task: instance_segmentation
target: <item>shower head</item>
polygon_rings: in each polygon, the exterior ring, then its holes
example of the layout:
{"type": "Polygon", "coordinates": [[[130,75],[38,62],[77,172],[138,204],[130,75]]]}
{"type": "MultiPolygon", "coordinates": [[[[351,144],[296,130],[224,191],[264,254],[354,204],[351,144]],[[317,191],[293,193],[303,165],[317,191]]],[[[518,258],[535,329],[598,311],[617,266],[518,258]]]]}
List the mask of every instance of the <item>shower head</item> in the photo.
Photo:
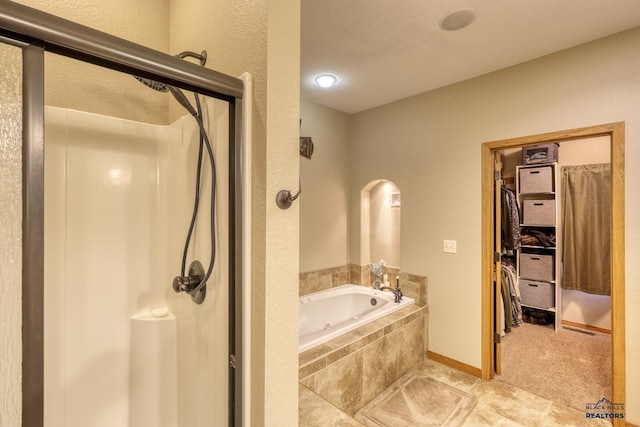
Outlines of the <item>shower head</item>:
{"type": "Polygon", "coordinates": [[[146,86],[156,91],[161,92],[166,92],[168,91],[168,87],[164,84],[150,79],[143,78],[138,76],[134,76],[135,79],[142,83],[146,86]]]}
{"type": "Polygon", "coordinates": [[[169,85],[152,80],[144,78],[138,76],[134,76],[138,81],[142,83],[146,86],[150,88],[159,92],[170,92],[179,103],[193,116],[197,116],[197,112],[191,104],[183,93],[179,89],[169,85]]]}
{"type": "MultiPolygon", "coordinates": [[[[174,87],[154,80],[143,78],[138,76],[134,76],[137,80],[146,86],[156,91],[165,93],[170,92],[173,96],[192,116],[197,117],[197,112],[180,89],[174,87]]],[[[207,57],[207,52],[203,50],[201,54],[189,51],[185,51],[178,54],[175,56],[183,59],[187,57],[191,57],[199,60],[201,67],[205,65],[207,57]]]]}

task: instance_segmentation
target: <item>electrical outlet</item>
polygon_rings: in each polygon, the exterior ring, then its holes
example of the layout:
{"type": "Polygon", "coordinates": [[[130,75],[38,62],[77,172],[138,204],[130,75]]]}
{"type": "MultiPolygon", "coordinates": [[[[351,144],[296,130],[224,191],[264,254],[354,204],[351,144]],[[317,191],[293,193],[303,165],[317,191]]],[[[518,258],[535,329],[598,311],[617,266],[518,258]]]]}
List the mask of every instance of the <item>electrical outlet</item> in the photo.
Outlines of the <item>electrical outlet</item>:
{"type": "Polygon", "coordinates": [[[453,240],[444,240],[443,243],[443,252],[448,253],[456,253],[457,251],[457,242],[453,240]]]}

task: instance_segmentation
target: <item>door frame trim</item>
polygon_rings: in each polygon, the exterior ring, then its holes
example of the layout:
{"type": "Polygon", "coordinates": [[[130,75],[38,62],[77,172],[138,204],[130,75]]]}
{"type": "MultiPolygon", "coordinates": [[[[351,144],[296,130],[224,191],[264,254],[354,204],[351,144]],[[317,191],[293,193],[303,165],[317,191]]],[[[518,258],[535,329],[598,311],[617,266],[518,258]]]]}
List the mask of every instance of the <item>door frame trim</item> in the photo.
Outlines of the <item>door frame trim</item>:
{"type": "MultiPolygon", "coordinates": [[[[611,261],[612,359],[612,400],[617,403],[625,403],[625,235],[624,212],[625,204],[624,187],[625,183],[624,156],[625,122],[617,122],[607,124],[488,142],[482,144],[482,294],[482,378],[489,381],[494,375],[493,365],[495,357],[493,342],[494,319],[493,254],[494,225],[493,188],[494,151],[515,147],[572,140],[600,136],[610,136],[611,140],[611,246],[611,261]]],[[[614,426],[623,425],[624,420],[614,419],[614,426]]]]}
{"type": "Polygon", "coordinates": [[[32,44],[23,48],[23,60],[22,95],[23,99],[22,126],[22,163],[23,167],[22,182],[22,320],[22,427],[40,426],[44,425],[44,190],[44,47],[32,44]]]}

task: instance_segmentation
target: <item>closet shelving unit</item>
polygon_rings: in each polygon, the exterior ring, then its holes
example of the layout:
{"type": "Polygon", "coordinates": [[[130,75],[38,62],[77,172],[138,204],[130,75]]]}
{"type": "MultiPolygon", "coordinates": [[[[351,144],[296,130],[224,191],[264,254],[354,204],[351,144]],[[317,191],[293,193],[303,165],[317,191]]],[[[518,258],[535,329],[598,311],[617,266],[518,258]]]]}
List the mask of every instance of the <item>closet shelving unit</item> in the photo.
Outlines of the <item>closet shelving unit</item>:
{"type": "Polygon", "coordinates": [[[533,245],[522,245],[517,252],[517,274],[522,306],[553,313],[555,331],[560,327],[561,293],[561,250],[560,179],[560,169],[558,163],[540,163],[516,166],[516,192],[521,221],[520,227],[542,232],[548,235],[553,234],[555,238],[555,246],[533,245]]]}

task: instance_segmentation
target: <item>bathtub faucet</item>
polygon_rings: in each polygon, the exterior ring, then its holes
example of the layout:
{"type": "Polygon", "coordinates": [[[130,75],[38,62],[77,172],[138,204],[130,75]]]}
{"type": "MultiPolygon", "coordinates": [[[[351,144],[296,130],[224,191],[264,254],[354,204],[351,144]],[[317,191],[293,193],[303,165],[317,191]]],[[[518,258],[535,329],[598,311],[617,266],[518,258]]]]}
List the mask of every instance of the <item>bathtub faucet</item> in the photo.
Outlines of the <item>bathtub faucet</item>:
{"type": "Polygon", "coordinates": [[[383,283],[381,279],[380,278],[376,278],[372,284],[373,289],[380,290],[383,283]]]}
{"type": "Polygon", "coordinates": [[[393,288],[385,286],[378,288],[382,291],[387,290],[391,291],[394,295],[395,299],[394,298],[395,303],[400,303],[402,299],[403,295],[402,291],[401,291],[400,287],[393,288]]]}

